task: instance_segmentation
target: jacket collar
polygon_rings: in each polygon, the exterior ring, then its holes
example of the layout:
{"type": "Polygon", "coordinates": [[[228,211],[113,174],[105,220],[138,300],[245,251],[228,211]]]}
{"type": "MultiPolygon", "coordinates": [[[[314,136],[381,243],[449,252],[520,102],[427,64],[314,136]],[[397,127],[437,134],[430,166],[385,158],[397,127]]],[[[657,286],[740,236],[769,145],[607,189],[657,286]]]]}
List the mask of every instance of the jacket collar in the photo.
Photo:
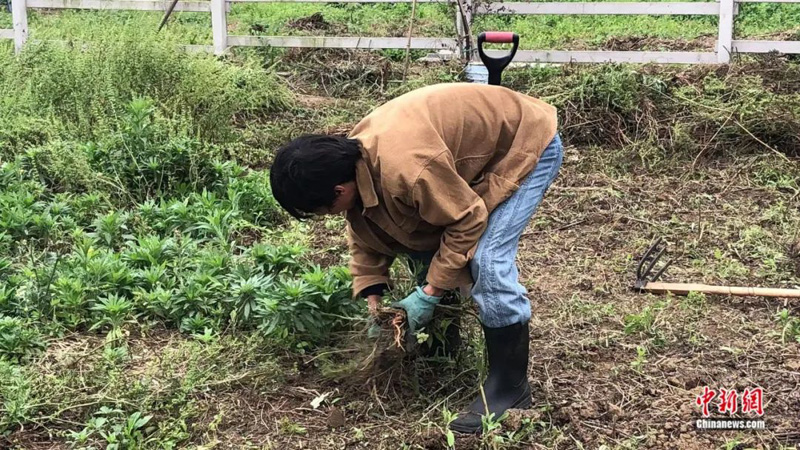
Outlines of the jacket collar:
{"type": "Polygon", "coordinates": [[[372,176],[365,160],[366,154],[356,162],[356,182],[358,190],[364,210],[377,206],[379,202],[375,189],[372,176]]]}

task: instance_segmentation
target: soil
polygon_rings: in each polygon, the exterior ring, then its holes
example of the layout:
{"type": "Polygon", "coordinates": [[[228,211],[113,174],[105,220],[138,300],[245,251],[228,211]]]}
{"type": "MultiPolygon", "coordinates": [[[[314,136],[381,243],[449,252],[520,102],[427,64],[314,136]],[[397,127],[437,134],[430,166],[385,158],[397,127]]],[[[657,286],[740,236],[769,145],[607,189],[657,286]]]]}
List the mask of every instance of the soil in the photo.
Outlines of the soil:
{"type": "MultiPolygon", "coordinates": [[[[668,241],[671,256],[676,259],[666,276],[669,281],[725,283],[798,287],[800,280],[787,271],[763,275],[760,259],[726,253],[724,258],[739,261],[746,271],[726,277],[714,255],[716,249],[730,249],[741,240],[741,230],[758,225],[773,233],[774,239],[785,240],[788,259],[793,236],[783,236],[779,225],[764,219],[764,210],[783,201],[797,211],[798,200],[795,194],[754,186],[747,174],[755,159],[713,161],[692,173],[647,171],[640,168],[615,177],[612,157],[599,151],[569,148],[562,172],[520,243],[519,268],[532,304],[530,375],[535,407],[531,410],[512,414],[503,429],[516,430],[525,419],[536,426],[523,442],[505,448],[601,448],[714,449],[736,440],[750,449],[800,445],[800,344],[781,341],[773,314],[786,306],[796,316],[800,308],[782,299],[708,297],[704,306],[694,307],[683,298],[641,294],[631,290],[636,261],[656,235],[668,241]],[[697,431],[694,422],[702,416],[695,400],[705,386],[715,390],[763,387],[765,431],[697,431]],[[657,311],[650,330],[625,333],[625,318],[651,307],[657,311]],[[648,348],[644,363],[634,369],[637,345],[648,348]]],[[[273,393],[251,392],[245,387],[224,397],[210,397],[209,421],[216,411],[227,411],[219,430],[219,448],[240,448],[245,441],[274,448],[399,448],[401,441],[415,448],[447,448],[441,425],[440,402],[447,398],[450,409],[462,408],[473,396],[477,372],[463,361],[457,363],[467,376],[452,367],[417,361],[402,368],[394,381],[358,384],[327,381],[311,366],[273,393]],[[335,391],[340,401],[314,410],[308,403],[321,393],[335,391]],[[305,434],[293,435],[280,426],[288,420],[305,428],[305,434]],[[419,370],[419,395],[409,386],[410,373],[419,370]]],[[[343,263],[330,248],[345,249],[343,234],[328,230],[317,242],[327,264],[343,263]]],[[[480,437],[456,436],[456,448],[483,448],[480,437]]],[[[474,319],[466,331],[478,337],[474,319]]],[[[740,412],[732,417],[754,418],[740,412]]]]}
{"type": "MultiPolygon", "coordinates": [[[[785,308],[794,316],[800,316],[800,305],[777,298],[740,298],[709,296],[703,300],[639,293],[632,290],[636,261],[656,237],[664,237],[674,262],[665,276],[666,281],[800,288],[800,244],[797,233],[800,216],[800,197],[796,191],[759,185],[757,174],[764,169],[788,171],[798,163],[770,153],[699,160],[665,166],[646,165],[634,155],[611,149],[567,147],[563,168],[520,241],[518,260],[521,282],[527,287],[532,308],[529,381],[532,385],[534,408],[511,414],[501,432],[520,431],[521,441],[496,448],[562,449],[583,448],[701,449],[726,448],[778,449],[800,445],[800,342],[782,339],[775,313],[785,308]],[[763,388],[765,431],[698,431],[694,422],[702,417],[696,399],[704,390],[763,388]]],[[[194,433],[194,444],[206,448],[343,449],[447,448],[442,422],[442,405],[455,411],[469,403],[476,393],[481,342],[477,320],[468,315],[463,333],[467,344],[456,361],[401,359],[380,375],[366,380],[355,375],[324,376],[323,361],[313,354],[286,364],[297,369],[284,383],[265,386],[240,382],[219,391],[212,389],[195,394],[202,416],[193,421],[191,430],[215,430],[194,433]],[[315,409],[310,402],[326,392],[330,397],[315,409]]],[[[313,259],[323,266],[346,264],[344,226],[327,226],[321,221],[314,223],[313,259]]],[[[25,448],[67,448],[55,439],[34,429],[14,432],[5,442],[25,448]]],[[[456,436],[457,449],[489,448],[489,441],[473,436],[456,436]]],[[[325,363],[345,366],[354,356],[344,353],[325,363]]],[[[305,96],[307,104],[327,104],[328,100],[305,96]]],[[[731,417],[754,418],[740,411],[731,417]]]]}

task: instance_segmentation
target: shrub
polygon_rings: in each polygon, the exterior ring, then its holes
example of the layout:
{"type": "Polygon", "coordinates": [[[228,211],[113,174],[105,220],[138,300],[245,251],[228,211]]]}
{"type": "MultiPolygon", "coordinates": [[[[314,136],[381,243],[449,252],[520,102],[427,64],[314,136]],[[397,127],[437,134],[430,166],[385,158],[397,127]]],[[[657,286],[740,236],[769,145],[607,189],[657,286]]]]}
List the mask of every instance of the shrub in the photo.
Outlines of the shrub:
{"type": "Polygon", "coordinates": [[[97,40],[88,47],[30,43],[19,58],[6,58],[0,61],[0,154],[23,150],[30,145],[41,145],[54,138],[82,142],[103,140],[108,133],[120,130],[119,118],[123,116],[130,102],[138,97],[151,96],[160,115],[168,119],[172,133],[198,137],[202,140],[224,142],[232,136],[234,119],[240,119],[282,110],[290,106],[291,97],[288,91],[275,75],[255,66],[226,64],[208,55],[189,54],[176,49],[172,42],[158,40],[152,34],[128,29],[97,40]]]}
{"type": "Polygon", "coordinates": [[[716,151],[764,151],[767,146],[790,155],[800,154],[800,96],[796,89],[800,84],[800,66],[775,58],[768,58],[724,67],[696,67],[680,69],[664,66],[652,66],[644,68],[619,65],[540,67],[508,72],[505,83],[514,89],[545,100],[558,108],[560,127],[565,141],[572,145],[597,145],[607,147],[630,147],[634,150],[652,152],[652,148],[666,157],[695,158],[700,148],[705,156],[716,151]]]}
{"type": "Polygon", "coordinates": [[[14,317],[8,317],[0,315],[0,361],[7,360],[18,362],[24,360],[33,353],[44,348],[44,344],[37,329],[26,324],[22,319],[14,317]]]}

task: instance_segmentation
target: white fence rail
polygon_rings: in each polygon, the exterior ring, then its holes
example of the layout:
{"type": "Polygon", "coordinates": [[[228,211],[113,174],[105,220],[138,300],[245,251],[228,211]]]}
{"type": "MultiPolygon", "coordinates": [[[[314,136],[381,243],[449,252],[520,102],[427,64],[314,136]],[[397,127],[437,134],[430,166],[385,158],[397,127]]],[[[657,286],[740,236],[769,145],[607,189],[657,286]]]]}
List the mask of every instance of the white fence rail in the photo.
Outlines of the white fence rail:
{"type": "MultiPolygon", "coordinates": [[[[462,51],[462,56],[475,60],[474,53],[464,46],[474,14],[521,15],[684,15],[715,16],[719,18],[718,37],[713,51],[697,52],[669,51],[618,51],[524,50],[517,52],[514,62],[571,63],[590,63],[613,62],[701,64],[728,63],[733,53],[767,53],[775,51],[786,54],[800,54],[800,41],[736,40],[734,36],[734,18],[738,13],[738,3],[800,3],[800,0],[722,0],[703,2],[499,2],[481,4],[473,8],[471,0],[226,0],[188,1],[184,0],[177,3],[173,11],[210,12],[213,40],[213,46],[185,46],[190,51],[211,51],[216,54],[222,54],[232,47],[248,47],[261,46],[303,48],[380,49],[409,49],[437,51],[443,55],[452,55],[462,51]],[[443,3],[456,4],[456,26],[452,37],[351,37],[329,36],[250,36],[228,35],[227,16],[232,3],[279,3],[443,3]],[[464,8],[465,23],[459,11],[464,8]]],[[[0,29],[0,39],[13,39],[16,53],[21,51],[28,38],[27,9],[76,9],[166,11],[169,6],[169,0],[12,0],[13,29],[0,29]]],[[[504,52],[486,51],[490,55],[504,52]]]]}
{"type": "Polygon", "coordinates": [[[479,5],[476,12],[483,14],[514,14],[537,15],[719,15],[720,4],[715,2],[596,2],[592,3],[558,2],[537,3],[521,2],[500,2],[479,5]]]}
{"type": "MultiPolygon", "coordinates": [[[[25,0],[25,3],[28,8],[41,9],[79,9],[102,10],[129,10],[152,11],[164,11],[166,2],[160,1],[134,0],[115,0],[111,1],[105,0],[25,0]]],[[[205,1],[180,1],[176,4],[175,11],[203,12],[208,12],[211,10],[209,2],[205,1]]]]}

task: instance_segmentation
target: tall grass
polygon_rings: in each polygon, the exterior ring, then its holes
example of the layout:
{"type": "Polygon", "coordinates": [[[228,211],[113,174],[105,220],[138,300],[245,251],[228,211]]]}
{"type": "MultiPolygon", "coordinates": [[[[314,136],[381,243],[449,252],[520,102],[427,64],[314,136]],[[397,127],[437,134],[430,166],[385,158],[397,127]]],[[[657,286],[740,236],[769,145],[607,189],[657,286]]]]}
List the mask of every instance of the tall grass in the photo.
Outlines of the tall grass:
{"type": "MultiPolygon", "coordinates": [[[[544,15],[540,16],[484,15],[475,14],[474,33],[491,29],[506,29],[516,31],[521,37],[521,47],[525,49],[593,49],[607,47],[615,41],[624,44],[627,38],[652,38],[642,41],[632,39],[632,45],[643,45],[647,50],[671,46],[667,41],[687,40],[716,35],[718,18],[711,16],[609,16],[544,15]]],[[[229,29],[232,34],[265,35],[324,35],[404,36],[407,32],[411,10],[411,4],[376,5],[372,4],[251,4],[233,4],[228,16],[229,29]],[[325,22],[309,26],[297,26],[296,20],[321,12],[325,22]]],[[[161,12],[105,11],[62,11],[57,14],[41,13],[32,10],[30,14],[31,35],[35,39],[73,39],[95,41],[103,37],[106,29],[121,27],[137,28],[154,34],[161,17],[161,12]]],[[[800,4],[741,4],[736,20],[736,35],[741,39],[789,32],[800,33],[800,4]]],[[[174,14],[167,28],[159,33],[160,38],[167,36],[184,44],[211,44],[210,19],[208,13],[181,12],[174,14]]],[[[414,28],[416,36],[453,36],[455,11],[452,4],[419,4],[414,28]]],[[[0,28],[10,27],[10,15],[0,12],[0,28]]],[[[706,39],[695,46],[711,49],[714,41],[706,39]]]]}
{"type": "Polygon", "coordinates": [[[149,33],[128,30],[125,34],[110,33],[104,38],[84,47],[32,43],[18,58],[0,59],[0,154],[10,155],[32,145],[42,145],[53,139],[84,141],[101,141],[120,131],[128,104],[135,98],[147,97],[152,99],[155,114],[161,118],[171,134],[196,138],[204,142],[219,143],[232,140],[234,119],[262,116],[288,108],[292,104],[288,89],[271,73],[251,64],[227,64],[205,55],[194,55],[178,51],[172,41],[158,41],[149,33]]]}
{"type": "Polygon", "coordinates": [[[546,100],[558,108],[562,132],[571,145],[596,145],[608,148],[635,147],[637,154],[650,153],[649,157],[687,158],[752,151],[763,152],[777,151],[789,155],[800,155],[800,95],[796,89],[800,84],[800,66],[781,59],[768,57],[727,67],[697,67],[689,68],[656,66],[642,67],[622,65],[543,67],[508,72],[503,81],[512,88],[546,100]]]}

